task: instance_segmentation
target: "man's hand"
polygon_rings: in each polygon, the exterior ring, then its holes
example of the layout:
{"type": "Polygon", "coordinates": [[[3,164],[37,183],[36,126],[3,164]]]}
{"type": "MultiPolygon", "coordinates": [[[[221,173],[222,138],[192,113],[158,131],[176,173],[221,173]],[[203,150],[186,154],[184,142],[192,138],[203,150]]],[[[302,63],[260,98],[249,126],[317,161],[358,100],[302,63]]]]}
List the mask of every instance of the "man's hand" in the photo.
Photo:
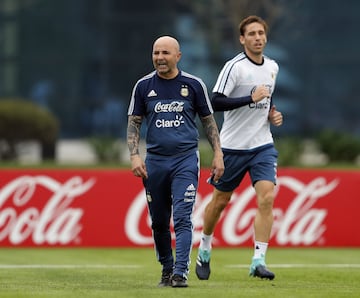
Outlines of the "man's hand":
{"type": "Polygon", "coordinates": [[[146,179],[148,178],[148,176],[145,164],[140,156],[141,155],[135,154],[137,155],[133,155],[130,157],[131,161],[131,170],[136,177],[140,177],[146,179]]]}
{"type": "Polygon", "coordinates": [[[224,167],[223,156],[222,152],[218,154],[216,153],[215,152],[214,157],[212,163],[212,178],[215,183],[217,183],[221,176],[223,175],[224,171],[224,167]]]}
{"type": "Polygon", "coordinates": [[[264,85],[258,85],[260,86],[256,86],[256,87],[253,92],[252,91],[251,97],[254,103],[260,101],[265,98],[270,97],[271,94],[270,93],[269,87],[268,87],[264,85]]]}
{"type": "Polygon", "coordinates": [[[282,125],[283,121],[283,117],[281,112],[277,111],[275,105],[273,105],[270,110],[269,113],[269,117],[268,117],[271,124],[275,125],[273,126],[278,126],[282,125]]]}

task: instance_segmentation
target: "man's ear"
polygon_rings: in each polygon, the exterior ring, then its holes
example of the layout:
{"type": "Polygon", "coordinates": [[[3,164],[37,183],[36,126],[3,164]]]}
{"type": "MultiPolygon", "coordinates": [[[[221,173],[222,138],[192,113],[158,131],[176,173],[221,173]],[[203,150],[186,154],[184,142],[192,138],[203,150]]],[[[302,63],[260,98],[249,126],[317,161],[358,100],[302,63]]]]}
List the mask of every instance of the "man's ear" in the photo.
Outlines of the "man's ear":
{"type": "Polygon", "coordinates": [[[244,36],[240,35],[239,38],[240,43],[243,45],[244,45],[245,41],[244,40],[244,36]]]}

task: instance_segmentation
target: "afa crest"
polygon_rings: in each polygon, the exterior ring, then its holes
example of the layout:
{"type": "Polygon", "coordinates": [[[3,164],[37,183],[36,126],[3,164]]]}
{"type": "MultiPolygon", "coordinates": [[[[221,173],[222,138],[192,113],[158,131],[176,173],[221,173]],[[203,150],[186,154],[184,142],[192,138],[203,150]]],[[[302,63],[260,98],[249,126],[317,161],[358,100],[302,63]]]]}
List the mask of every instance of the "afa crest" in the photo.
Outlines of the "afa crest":
{"type": "Polygon", "coordinates": [[[186,97],[189,95],[189,91],[187,85],[182,85],[181,90],[180,92],[181,96],[186,97]]]}
{"type": "Polygon", "coordinates": [[[150,193],[146,193],[146,197],[148,202],[152,202],[152,198],[150,193]]]}

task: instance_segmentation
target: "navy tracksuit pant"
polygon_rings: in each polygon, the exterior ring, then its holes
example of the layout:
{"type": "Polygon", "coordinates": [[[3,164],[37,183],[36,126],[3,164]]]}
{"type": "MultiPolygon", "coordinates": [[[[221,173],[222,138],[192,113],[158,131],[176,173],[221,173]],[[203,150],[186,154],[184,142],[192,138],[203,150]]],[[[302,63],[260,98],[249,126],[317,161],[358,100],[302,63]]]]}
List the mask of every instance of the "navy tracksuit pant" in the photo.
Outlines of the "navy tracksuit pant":
{"type": "Polygon", "coordinates": [[[148,174],[148,178],[144,182],[149,211],[151,217],[153,234],[158,261],[163,265],[163,272],[173,271],[173,274],[177,274],[186,277],[189,271],[190,257],[192,246],[193,225],[192,224],[192,212],[194,206],[199,177],[199,156],[198,151],[191,150],[191,151],[179,154],[175,156],[162,156],[151,154],[147,154],[145,162],[148,174]],[[173,256],[171,243],[172,243],[170,226],[171,216],[173,216],[176,246],[175,253],[175,261],[173,256]]]}

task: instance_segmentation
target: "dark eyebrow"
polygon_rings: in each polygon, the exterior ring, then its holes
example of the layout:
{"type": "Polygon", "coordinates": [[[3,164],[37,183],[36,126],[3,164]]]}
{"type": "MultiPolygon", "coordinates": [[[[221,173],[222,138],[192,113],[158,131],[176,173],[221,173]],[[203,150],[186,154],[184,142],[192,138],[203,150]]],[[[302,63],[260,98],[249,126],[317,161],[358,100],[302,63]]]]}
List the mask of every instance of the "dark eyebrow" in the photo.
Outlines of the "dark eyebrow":
{"type": "Polygon", "coordinates": [[[171,52],[167,50],[165,50],[161,51],[157,50],[152,52],[155,54],[162,52],[164,54],[168,54],[171,52]]]}
{"type": "Polygon", "coordinates": [[[265,30],[259,29],[261,30],[257,30],[249,31],[248,34],[253,33],[265,33],[265,30]]]}

